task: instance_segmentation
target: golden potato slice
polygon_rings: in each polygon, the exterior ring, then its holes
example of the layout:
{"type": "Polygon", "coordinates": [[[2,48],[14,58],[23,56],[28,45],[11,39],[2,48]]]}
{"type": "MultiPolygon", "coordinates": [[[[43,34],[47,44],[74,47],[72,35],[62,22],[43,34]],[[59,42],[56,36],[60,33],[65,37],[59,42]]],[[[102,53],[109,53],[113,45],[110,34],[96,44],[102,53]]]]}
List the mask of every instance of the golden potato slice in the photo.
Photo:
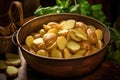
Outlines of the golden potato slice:
{"type": "Polygon", "coordinates": [[[42,36],[47,32],[43,29],[40,29],[39,31],[40,37],[44,37],[42,36]]]}
{"type": "Polygon", "coordinates": [[[44,50],[38,50],[36,54],[42,56],[48,57],[48,52],[44,50]]]}
{"type": "Polygon", "coordinates": [[[53,58],[63,58],[62,52],[55,48],[52,50],[50,57],[51,56],[53,58]]]}
{"type": "Polygon", "coordinates": [[[87,50],[83,49],[81,49],[75,53],[71,56],[71,58],[75,58],[84,56],[87,50]]]}
{"type": "Polygon", "coordinates": [[[59,23],[54,22],[50,22],[46,25],[51,26],[51,28],[55,28],[59,30],[61,27],[59,23]]]}
{"type": "Polygon", "coordinates": [[[103,42],[100,40],[98,40],[96,44],[96,48],[101,49],[103,46],[103,42]]]}
{"type": "Polygon", "coordinates": [[[57,35],[54,33],[46,33],[43,37],[43,41],[45,42],[46,46],[51,46],[57,39],[57,35]]]}
{"type": "Polygon", "coordinates": [[[54,28],[50,28],[52,29],[49,29],[47,33],[53,33],[58,34],[58,29],[54,28]]]}
{"type": "Polygon", "coordinates": [[[16,58],[18,57],[14,58],[7,58],[5,62],[7,65],[12,66],[19,66],[21,62],[20,58],[16,58]]]}
{"type": "Polygon", "coordinates": [[[87,29],[87,25],[82,22],[76,22],[75,27],[77,28],[81,28],[85,33],[87,29]]]}
{"type": "Polygon", "coordinates": [[[6,70],[6,72],[7,76],[12,77],[19,75],[18,74],[18,68],[17,68],[13,66],[8,66],[6,70]]]}
{"type": "Polygon", "coordinates": [[[97,37],[95,31],[89,28],[88,30],[87,28],[88,39],[90,42],[94,44],[97,43],[97,37]]]}
{"type": "Polygon", "coordinates": [[[96,29],[95,32],[98,40],[102,40],[103,38],[103,31],[99,29],[96,29]]]}
{"type": "Polygon", "coordinates": [[[58,35],[63,36],[67,36],[67,35],[69,31],[64,29],[65,30],[60,30],[58,33],[58,35]]]}
{"type": "Polygon", "coordinates": [[[86,28],[91,29],[94,31],[97,29],[93,26],[91,25],[86,26],[88,27],[86,28]]]}
{"type": "Polygon", "coordinates": [[[79,50],[80,49],[80,45],[76,42],[71,40],[72,41],[68,41],[67,44],[67,48],[71,50],[73,52],[75,52],[79,50]]]}
{"type": "Polygon", "coordinates": [[[37,51],[39,49],[45,49],[46,48],[46,44],[44,43],[43,38],[36,38],[38,39],[34,39],[33,42],[34,45],[32,47],[33,50],[37,51]],[[35,48],[35,46],[36,46],[36,47],[35,48]]]}
{"type": "Polygon", "coordinates": [[[77,28],[70,30],[73,31],[77,37],[83,40],[87,40],[87,34],[80,28],[77,28]]]}
{"type": "Polygon", "coordinates": [[[47,47],[46,50],[49,51],[54,48],[57,47],[57,43],[55,41],[52,45],[47,47]]]}
{"type": "Polygon", "coordinates": [[[71,39],[73,39],[73,40],[78,42],[82,40],[83,39],[78,38],[75,33],[71,31],[70,34],[71,39]]]}
{"type": "Polygon", "coordinates": [[[52,28],[51,26],[47,25],[44,24],[43,27],[45,31],[47,31],[52,28]]]}
{"type": "Polygon", "coordinates": [[[33,40],[33,44],[36,44],[34,45],[39,46],[39,44],[44,44],[43,38],[38,38],[33,40]]]}
{"type": "Polygon", "coordinates": [[[70,20],[66,20],[66,21],[62,23],[61,28],[64,29],[70,29],[74,28],[76,21],[71,19],[70,20]]]}
{"type": "Polygon", "coordinates": [[[27,36],[25,40],[25,44],[30,48],[32,47],[33,41],[34,40],[33,36],[29,35],[31,36],[27,36]]]}
{"type": "Polygon", "coordinates": [[[67,41],[67,40],[64,36],[61,36],[57,37],[57,38],[56,42],[59,49],[62,50],[66,47],[67,41]]]}
{"type": "Polygon", "coordinates": [[[63,50],[63,54],[64,58],[70,58],[72,55],[68,49],[66,48],[63,50]]]}
{"type": "Polygon", "coordinates": [[[85,55],[86,55],[86,56],[94,53],[99,50],[93,45],[91,45],[91,49],[87,51],[85,55]]]}
{"type": "Polygon", "coordinates": [[[88,40],[84,40],[84,41],[79,42],[80,46],[81,49],[90,50],[91,48],[91,44],[88,40]]]}

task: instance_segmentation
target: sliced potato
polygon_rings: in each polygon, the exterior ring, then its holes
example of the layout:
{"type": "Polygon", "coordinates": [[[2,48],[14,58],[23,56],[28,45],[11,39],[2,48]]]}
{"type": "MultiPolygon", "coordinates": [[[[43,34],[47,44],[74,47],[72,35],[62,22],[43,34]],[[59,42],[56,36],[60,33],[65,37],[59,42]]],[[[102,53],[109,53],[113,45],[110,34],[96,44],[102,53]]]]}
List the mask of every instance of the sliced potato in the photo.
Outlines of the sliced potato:
{"type": "Polygon", "coordinates": [[[42,36],[47,32],[43,29],[40,29],[39,31],[40,37],[44,37],[42,36]]]}
{"type": "Polygon", "coordinates": [[[62,50],[66,47],[67,41],[67,40],[64,36],[60,36],[56,38],[58,39],[56,40],[58,48],[61,50],[62,50]]]}
{"type": "Polygon", "coordinates": [[[90,42],[94,44],[97,43],[97,37],[95,31],[89,28],[88,30],[87,28],[88,39],[90,42]]]}
{"type": "Polygon", "coordinates": [[[13,66],[8,66],[6,70],[6,72],[7,76],[12,77],[19,75],[18,74],[18,68],[17,68],[13,66]]]}
{"type": "Polygon", "coordinates": [[[25,40],[25,44],[30,48],[32,47],[33,41],[34,40],[33,36],[29,35],[31,36],[27,36],[25,40]]]}
{"type": "Polygon", "coordinates": [[[70,30],[73,31],[76,35],[78,38],[85,40],[87,40],[87,34],[80,28],[77,28],[70,30]]]}
{"type": "Polygon", "coordinates": [[[86,28],[91,29],[94,31],[97,29],[93,26],[91,25],[86,26],[88,27],[86,28]]]}
{"type": "Polygon", "coordinates": [[[54,48],[51,53],[51,57],[54,58],[63,58],[62,52],[55,48],[54,48]]]}
{"type": "Polygon", "coordinates": [[[46,50],[49,51],[56,47],[57,47],[57,43],[55,41],[52,45],[47,47],[46,50]]]}
{"type": "Polygon", "coordinates": [[[60,25],[59,23],[54,22],[50,22],[46,25],[51,26],[51,28],[55,28],[59,30],[61,26],[60,25]]]}
{"type": "MultiPolygon", "coordinates": [[[[38,47],[36,49],[45,49],[46,48],[46,44],[44,43],[43,38],[36,38],[38,39],[34,39],[33,43],[34,44],[38,47]]],[[[34,46],[35,45],[33,45],[33,46],[34,46]]],[[[35,50],[35,51],[36,51],[37,50],[35,50]]]]}
{"type": "Polygon", "coordinates": [[[73,40],[78,42],[82,40],[83,39],[78,38],[75,33],[71,31],[70,34],[71,39],[73,39],[73,40]]]}
{"type": "Polygon", "coordinates": [[[54,28],[50,28],[52,29],[49,29],[47,33],[53,33],[58,34],[58,29],[54,28]]]}
{"type": "Polygon", "coordinates": [[[51,26],[47,25],[44,24],[43,27],[45,31],[47,31],[52,28],[51,26]]]}
{"type": "Polygon", "coordinates": [[[96,44],[96,46],[99,50],[100,49],[103,47],[103,42],[100,40],[98,40],[96,44]]]}
{"type": "Polygon", "coordinates": [[[81,28],[85,33],[87,29],[87,25],[82,22],[76,22],[75,27],[77,28],[81,28]]]}
{"type": "Polygon", "coordinates": [[[103,31],[99,29],[96,29],[95,32],[98,40],[102,40],[103,38],[103,31]]]}
{"type": "Polygon", "coordinates": [[[67,35],[69,31],[64,29],[65,30],[60,30],[58,33],[58,35],[63,36],[67,36],[67,35]]]}
{"type": "Polygon", "coordinates": [[[70,57],[74,58],[80,57],[84,56],[87,50],[83,49],[81,49],[75,53],[70,57]]]}
{"type": "Polygon", "coordinates": [[[62,22],[61,28],[64,29],[70,29],[74,28],[76,21],[71,19],[69,20],[68,20],[63,23],[62,22]]]}
{"type": "Polygon", "coordinates": [[[12,66],[19,66],[21,62],[20,58],[7,58],[5,62],[7,65],[12,66]]]}
{"type": "Polygon", "coordinates": [[[91,43],[87,40],[82,41],[80,43],[80,47],[81,49],[90,50],[91,48],[91,43]]]}
{"type": "Polygon", "coordinates": [[[72,56],[72,52],[71,54],[70,52],[66,47],[63,51],[63,54],[64,58],[70,58],[72,56]]]}
{"type": "Polygon", "coordinates": [[[71,40],[72,41],[68,41],[67,44],[67,48],[71,50],[73,52],[75,52],[79,50],[80,49],[80,45],[76,42],[71,40]]]}
{"type": "Polygon", "coordinates": [[[33,54],[36,54],[36,50],[35,52],[34,50],[30,48],[29,52],[33,54]]]}
{"type": "Polygon", "coordinates": [[[48,52],[44,50],[38,50],[36,54],[42,56],[48,57],[48,52]]]}
{"type": "Polygon", "coordinates": [[[43,37],[43,41],[45,42],[46,46],[51,46],[57,39],[57,35],[54,33],[46,33],[43,37]]]}

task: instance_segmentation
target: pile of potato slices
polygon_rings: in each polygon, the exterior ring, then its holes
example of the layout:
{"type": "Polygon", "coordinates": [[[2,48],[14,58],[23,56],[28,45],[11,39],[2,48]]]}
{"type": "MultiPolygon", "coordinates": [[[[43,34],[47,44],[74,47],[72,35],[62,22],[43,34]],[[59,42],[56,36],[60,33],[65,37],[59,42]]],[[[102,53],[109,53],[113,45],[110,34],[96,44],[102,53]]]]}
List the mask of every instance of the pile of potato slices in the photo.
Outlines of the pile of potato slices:
{"type": "Polygon", "coordinates": [[[37,54],[36,55],[48,57],[55,58],[74,58],[81,57],[93,54],[94,53],[103,47],[103,44],[104,46],[102,39],[103,41],[103,34],[104,34],[102,30],[100,29],[95,28],[95,26],[90,25],[86,25],[85,23],[78,21],[77,21],[73,19],[67,19],[69,20],[65,20],[58,22],[50,22],[46,24],[43,24],[42,29],[41,29],[37,32],[33,32],[29,35],[27,36],[25,40],[25,45],[24,43],[23,47],[28,50],[33,54],[37,54]]]}

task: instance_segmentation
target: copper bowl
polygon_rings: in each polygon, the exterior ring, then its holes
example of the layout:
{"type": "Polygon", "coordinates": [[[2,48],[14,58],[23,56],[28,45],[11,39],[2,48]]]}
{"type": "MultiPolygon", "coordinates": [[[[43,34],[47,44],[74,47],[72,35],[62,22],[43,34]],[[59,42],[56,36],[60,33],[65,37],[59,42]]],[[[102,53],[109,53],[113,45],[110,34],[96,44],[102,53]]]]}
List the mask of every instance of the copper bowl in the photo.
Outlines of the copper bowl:
{"type": "Polygon", "coordinates": [[[29,66],[30,66],[35,70],[41,73],[46,74],[51,76],[62,77],[66,77],[81,76],[86,74],[90,72],[98,66],[102,61],[106,53],[106,48],[110,40],[110,35],[109,31],[106,27],[105,25],[98,21],[90,17],[78,15],[78,14],[65,13],[61,13],[59,14],[51,14],[38,17],[35,18],[29,21],[22,26],[18,31],[16,35],[17,42],[23,55],[29,66]],[[54,21],[57,22],[62,20],[66,20],[67,19],[75,19],[77,21],[81,21],[88,25],[92,25],[95,26],[100,29],[103,30],[104,34],[104,40],[103,38],[104,45],[102,49],[91,55],[80,58],[64,59],[55,59],[48,57],[44,57],[38,56],[34,54],[31,53],[22,46],[24,44],[26,36],[30,35],[29,34],[42,28],[41,26],[46,23],[54,21]]]}

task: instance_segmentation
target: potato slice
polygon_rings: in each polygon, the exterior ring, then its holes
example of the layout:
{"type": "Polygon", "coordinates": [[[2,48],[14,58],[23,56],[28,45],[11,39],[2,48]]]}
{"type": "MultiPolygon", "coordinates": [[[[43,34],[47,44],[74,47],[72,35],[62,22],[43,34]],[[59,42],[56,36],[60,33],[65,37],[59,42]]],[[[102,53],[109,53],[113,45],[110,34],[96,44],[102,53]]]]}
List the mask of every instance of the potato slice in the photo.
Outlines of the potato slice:
{"type": "Polygon", "coordinates": [[[83,40],[87,40],[87,34],[80,28],[76,28],[71,30],[72,31],[76,34],[77,37],[83,40]]]}
{"type": "Polygon", "coordinates": [[[70,30],[67,30],[63,29],[65,30],[60,30],[58,33],[58,35],[63,36],[67,36],[67,35],[69,31],[70,30]]]}
{"type": "Polygon", "coordinates": [[[96,29],[95,32],[98,40],[102,40],[103,38],[103,31],[99,29],[96,29]]]}
{"type": "Polygon", "coordinates": [[[97,43],[97,37],[95,31],[89,28],[88,30],[87,28],[88,39],[90,42],[94,44],[97,43]]]}
{"type": "Polygon", "coordinates": [[[81,49],[90,50],[91,48],[91,43],[87,40],[83,40],[85,41],[81,41],[80,44],[79,42],[81,49]]]}
{"type": "Polygon", "coordinates": [[[94,31],[97,29],[93,26],[91,25],[86,26],[88,27],[86,28],[91,29],[94,31]]]}
{"type": "Polygon", "coordinates": [[[60,28],[65,29],[70,29],[74,28],[76,21],[71,19],[69,20],[68,20],[63,23],[62,24],[61,26],[63,26],[60,28]]]}
{"type": "Polygon", "coordinates": [[[5,62],[7,65],[12,66],[19,66],[21,62],[20,58],[7,58],[5,62]]]}
{"type": "Polygon", "coordinates": [[[83,39],[78,38],[75,33],[71,31],[70,34],[71,39],[73,39],[73,40],[78,42],[82,40],[83,39]]]}
{"type": "Polygon", "coordinates": [[[82,22],[76,22],[75,27],[77,28],[81,28],[85,33],[87,29],[87,25],[82,22]]]}
{"type": "Polygon", "coordinates": [[[98,40],[96,44],[96,46],[99,50],[100,49],[103,47],[103,42],[100,40],[98,40]]]}
{"type": "Polygon", "coordinates": [[[47,31],[52,28],[51,26],[47,25],[44,24],[43,27],[45,31],[47,31]]]}
{"type": "Polygon", "coordinates": [[[33,44],[36,44],[34,45],[39,46],[39,44],[44,44],[43,38],[38,38],[33,40],[33,44]]]}
{"type": "Polygon", "coordinates": [[[71,50],[73,52],[75,52],[79,50],[80,49],[80,45],[76,42],[71,40],[72,41],[68,41],[67,44],[67,48],[71,50]]]}
{"type": "Polygon", "coordinates": [[[54,48],[57,47],[57,43],[55,42],[50,46],[45,49],[48,51],[49,51],[54,48]]]}
{"type": "Polygon", "coordinates": [[[48,57],[48,52],[44,50],[38,50],[37,53],[37,55],[48,57]]]}
{"type": "MultiPolygon", "coordinates": [[[[46,44],[44,43],[43,38],[37,38],[37,39],[34,39],[33,44],[35,44],[33,46],[36,45],[36,49],[45,49],[46,48],[46,44]]],[[[35,49],[35,48],[34,48],[35,49]]],[[[35,51],[36,51],[36,50],[35,51]]]]}
{"type": "Polygon", "coordinates": [[[32,47],[33,41],[34,40],[33,36],[29,35],[31,36],[27,36],[25,40],[25,44],[30,48],[32,47]]]}
{"type": "Polygon", "coordinates": [[[54,28],[50,28],[52,29],[49,29],[47,33],[55,33],[57,36],[58,32],[58,29],[54,28]]]}
{"type": "Polygon", "coordinates": [[[43,37],[43,41],[44,41],[47,47],[52,45],[57,39],[57,35],[54,33],[46,33],[43,37]]]}
{"type": "Polygon", "coordinates": [[[66,47],[67,41],[67,39],[63,36],[59,36],[56,41],[57,45],[60,50],[62,50],[66,47]]]}
{"type": "Polygon", "coordinates": [[[70,58],[72,55],[68,49],[66,48],[63,50],[63,54],[64,58],[70,58]]]}
{"type": "Polygon", "coordinates": [[[54,22],[50,22],[46,25],[51,26],[51,28],[57,28],[55,29],[59,30],[61,26],[60,25],[59,23],[54,22]]]}
{"type": "Polygon", "coordinates": [[[83,49],[80,49],[80,50],[76,52],[76,53],[71,56],[71,58],[75,58],[84,56],[87,50],[83,49]]]}
{"type": "Polygon", "coordinates": [[[63,58],[63,56],[61,52],[62,51],[57,50],[59,49],[54,48],[51,53],[51,57],[54,58],[63,58]]]}
{"type": "Polygon", "coordinates": [[[40,29],[39,31],[40,37],[44,37],[42,36],[47,32],[43,29],[40,29]]]}
{"type": "Polygon", "coordinates": [[[6,72],[7,76],[12,77],[19,75],[18,74],[18,68],[17,68],[13,66],[8,66],[6,70],[6,72]]]}

